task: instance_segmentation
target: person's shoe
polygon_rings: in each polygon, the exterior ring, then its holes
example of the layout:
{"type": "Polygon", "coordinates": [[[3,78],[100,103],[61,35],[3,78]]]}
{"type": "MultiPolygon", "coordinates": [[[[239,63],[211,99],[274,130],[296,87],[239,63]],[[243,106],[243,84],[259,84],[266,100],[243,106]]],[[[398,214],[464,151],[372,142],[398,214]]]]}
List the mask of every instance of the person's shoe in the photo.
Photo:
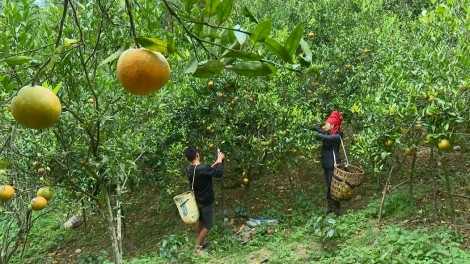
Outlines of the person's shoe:
{"type": "Polygon", "coordinates": [[[210,248],[212,244],[212,241],[204,241],[202,245],[201,245],[203,249],[210,248]]]}
{"type": "Polygon", "coordinates": [[[333,212],[332,201],[333,200],[327,200],[327,209],[325,211],[326,214],[329,214],[333,212]]]}
{"type": "Polygon", "coordinates": [[[333,200],[332,203],[332,213],[333,213],[337,216],[341,215],[340,210],[340,202],[338,201],[333,200]]]}

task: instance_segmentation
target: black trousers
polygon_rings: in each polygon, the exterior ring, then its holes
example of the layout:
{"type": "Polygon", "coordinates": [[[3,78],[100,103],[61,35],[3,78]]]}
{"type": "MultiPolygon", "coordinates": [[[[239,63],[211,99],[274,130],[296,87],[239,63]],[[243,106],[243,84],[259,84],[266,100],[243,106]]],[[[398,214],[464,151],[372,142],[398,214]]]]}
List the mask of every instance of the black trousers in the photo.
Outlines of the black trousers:
{"type": "Polygon", "coordinates": [[[334,169],[325,169],[324,167],[324,173],[325,179],[327,190],[327,200],[331,200],[332,199],[331,197],[330,188],[333,175],[334,171],[334,169]]]}

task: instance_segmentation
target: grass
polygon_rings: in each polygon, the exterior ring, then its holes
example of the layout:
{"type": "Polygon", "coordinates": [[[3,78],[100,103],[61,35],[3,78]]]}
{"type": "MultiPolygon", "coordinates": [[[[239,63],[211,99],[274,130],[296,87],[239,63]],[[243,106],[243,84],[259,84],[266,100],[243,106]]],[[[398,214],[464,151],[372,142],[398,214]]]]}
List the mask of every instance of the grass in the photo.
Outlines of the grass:
{"type": "MultiPolygon", "coordinates": [[[[408,185],[403,185],[386,197],[382,222],[377,223],[381,197],[380,190],[372,184],[373,179],[365,183],[360,199],[342,203],[345,214],[339,217],[327,218],[323,215],[324,205],[323,174],[295,177],[296,201],[282,178],[265,177],[252,185],[252,193],[246,197],[243,188],[225,189],[225,204],[226,214],[221,214],[221,186],[215,181],[216,201],[216,226],[208,236],[214,243],[211,255],[195,256],[192,252],[195,235],[194,226],[183,224],[173,204],[172,196],[160,188],[148,186],[126,197],[124,210],[126,227],[123,242],[125,263],[256,263],[268,258],[270,263],[372,263],[427,263],[431,261],[443,263],[464,263],[469,260],[468,243],[462,238],[470,233],[467,227],[461,226],[463,236],[453,236],[449,216],[444,214],[447,203],[440,201],[439,206],[440,222],[433,221],[431,196],[425,176],[419,176],[425,180],[415,183],[415,207],[409,208],[408,185]],[[274,227],[258,228],[253,239],[242,246],[233,234],[233,228],[239,228],[244,222],[240,220],[233,225],[229,224],[231,218],[244,217],[278,218],[279,224],[274,227]]],[[[108,234],[103,230],[104,224],[98,213],[88,208],[87,227],[83,225],[75,229],[64,230],[60,226],[67,218],[57,209],[42,217],[36,222],[28,239],[23,260],[19,260],[18,256],[10,263],[51,263],[55,261],[62,263],[109,263],[112,257],[108,234]],[[77,248],[82,252],[76,253],[77,248]]],[[[468,200],[459,201],[461,224],[467,216],[468,200]]],[[[465,174],[457,174],[455,181],[461,181],[465,174]]],[[[398,183],[404,179],[394,179],[398,183]]]]}

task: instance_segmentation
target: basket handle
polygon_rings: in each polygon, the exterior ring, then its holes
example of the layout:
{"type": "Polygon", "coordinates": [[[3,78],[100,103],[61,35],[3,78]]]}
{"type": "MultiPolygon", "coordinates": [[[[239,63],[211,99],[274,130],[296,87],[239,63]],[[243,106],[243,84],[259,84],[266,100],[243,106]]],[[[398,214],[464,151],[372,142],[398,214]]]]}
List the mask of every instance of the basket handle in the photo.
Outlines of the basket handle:
{"type": "Polygon", "coordinates": [[[349,164],[349,163],[346,151],[344,146],[343,141],[341,137],[340,135],[340,137],[341,145],[344,152],[344,153],[346,160],[346,166],[345,164],[346,168],[349,164]]]}
{"type": "Polygon", "coordinates": [[[191,190],[194,191],[194,185],[195,175],[196,169],[199,164],[195,165],[195,166],[193,174],[193,177],[191,190]]]}
{"type": "MultiPolygon", "coordinates": [[[[338,135],[340,138],[342,149],[343,149],[346,160],[346,164],[345,166],[346,168],[349,164],[349,163],[347,155],[342,139],[340,135],[338,135]]],[[[334,163],[335,167],[337,163],[336,160],[334,150],[333,148],[333,155],[334,163]]]]}

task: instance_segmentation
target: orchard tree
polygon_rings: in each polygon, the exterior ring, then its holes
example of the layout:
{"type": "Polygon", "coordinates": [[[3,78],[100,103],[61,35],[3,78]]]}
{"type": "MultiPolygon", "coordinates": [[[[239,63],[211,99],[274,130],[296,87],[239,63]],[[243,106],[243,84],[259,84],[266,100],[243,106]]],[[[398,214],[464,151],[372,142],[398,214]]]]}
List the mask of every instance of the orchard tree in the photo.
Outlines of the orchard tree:
{"type": "MultiPolygon", "coordinates": [[[[35,162],[38,156],[49,169],[42,173],[40,179],[32,178],[31,183],[21,180],[15,181],[15,188],[30,193],[29,184],[47,183],[51,186],[60,186],[68,193],[94,203],[107,222],[108,230],[112,243],[115,263],[122,263],[122,196],[131,180],[138,177],[136,161],[147,152],[163,151],[154,147],[163,145],[177,126],[165,127],[171,113],[166,108],[168,90],[175,89],[178,85],[171,77],[182,72],[201,78],[219,76],[228,71],[244,77],[267,76],[271,78],[285,71],[299,73],[308,72],[312,63],[312,53],[304,38],[303,22],[299,22],[282,40],[271,37],[273,22],[269,19],[259,21],[246,7],[238,6],[233,0],[193,1],[121,1],[109,3],[104,1],[39,1],[2,1],[0,26],[6,31],[0,40],[0,78],[5,108],[2,117],[2,130],[11,137],[3,140],[17,139],[17,146],[6,145],[1,151],[6,160],[16,161],[4,181],[11,181],[11,175],[17,175],[35,162]],[[124,52],[142,48],[157,55],[159,63],[168,59],[172,74],[165,87],[159,91],[141,96],[131,95],[124,79],[139,80],[133,71],[116,74],[116,61],[124,52]],[[18,98],[24,86],[45,87],[60,99],[60,117],[56,123],[28,126],[19,116],[31,120],[38,117],[25,110],[31,96],[15,102],[12,98],[18,98]],[[247,19],[235,24],[234,9],[241,9],[247,19]],[[21,160],[10,154],[13,147],[16,155],[23,155],[21,160]],[[303,52],[298,56],[293,55],[299,47],[303,52]],[[186,62],[185,68],[179,66],[178,61],[186,62]]],[[[153,66],[139,64],[145,73],[153,66]]],[[[14,199],[15,204],[23,204],[24,200],[14,199]]]]}

